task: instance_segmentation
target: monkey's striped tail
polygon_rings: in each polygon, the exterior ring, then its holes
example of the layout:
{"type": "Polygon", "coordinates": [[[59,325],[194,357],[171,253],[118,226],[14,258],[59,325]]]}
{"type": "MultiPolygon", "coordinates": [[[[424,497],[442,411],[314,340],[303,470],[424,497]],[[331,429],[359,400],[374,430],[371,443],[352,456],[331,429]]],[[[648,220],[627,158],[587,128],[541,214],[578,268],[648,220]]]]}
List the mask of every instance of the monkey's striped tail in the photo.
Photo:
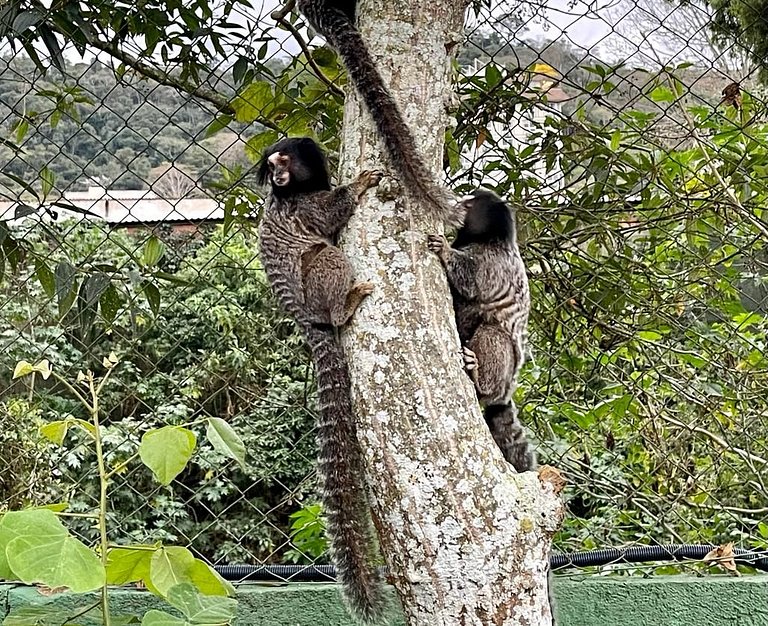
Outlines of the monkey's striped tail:
{"type": "Polygon", "coordinates": [[[486,405],[484,416],[487,424],[496,443],[502,452],[505,460],[514,466],[517,472],[522,472],[536,469],[537,465],[536,455],[527,438],[524,429],[517,416],[517,409],[512,401],[506,404],[486,405]]]}
{"type": "Polygon", "coordinates": [[[320,409],[320,416],[317,426],[317,438],[319,454],[318,467],[322,481],[322,495],[332,553],[345,600],[351,612],[359,619],[368,624],[380,624],[386,611],[386,601],[383,584],[374,564],[375,542],[365,483],[364,463],[356,432],[352,407],[349,370],[341,347],[332,326],[307,326],[303,329],[315,363],[320,409]]]}
{"type": "Polygon", "coordinates": [[[328,0],[299,0],[298,7],[314,27],[340,55],[351,79],[371,115],[380,137],[384,143],[393,166],[403,180],[405,189],[439,219],[458,225],[461,216],[456,207],[456,200],[449,190],[434,183],[431,172],[425,165],[412,134],[387,86],[384,82],[364,40],[348,14],[328,0]]]}

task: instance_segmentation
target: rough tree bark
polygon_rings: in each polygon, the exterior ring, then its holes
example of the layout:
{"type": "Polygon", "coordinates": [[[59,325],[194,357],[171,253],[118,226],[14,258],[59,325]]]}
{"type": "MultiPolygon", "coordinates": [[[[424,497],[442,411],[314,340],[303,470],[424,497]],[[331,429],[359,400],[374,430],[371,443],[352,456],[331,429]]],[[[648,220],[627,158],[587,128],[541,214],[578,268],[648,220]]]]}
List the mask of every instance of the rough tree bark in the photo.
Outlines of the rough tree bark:
{"type": "MultiPolygon", "coordinates": [[[[373,499],[374,517],[386,561],[409,625],[508,625],[549,626],[551,619],[547,597],[547,560],[551,537],[561,518],[562,508],[553,483],[542,472],[517,475],[505,462],[493,442],[479,410],[472,385],[463,369],[447,284],[439,262],[427,252],[426,235],[443,229],[425,218],[424,212],[399,195],[397,181],[388,177],[358,211],[341,242],[352,261],[358,280],[374,280],[377,288],[360,309],[343,338],[351,366],[356,406],[373,499]]],[[[450,55],[461,39],[465,3],[460,0],[365,0],[360,4],[361,28],[434,173],[440,168],[450,92],[450,55]]],[[[380,167],[387,163],[371,122],[354,93],[346,102],[341,180],[349,180],[362,169],[380,167]]]]}

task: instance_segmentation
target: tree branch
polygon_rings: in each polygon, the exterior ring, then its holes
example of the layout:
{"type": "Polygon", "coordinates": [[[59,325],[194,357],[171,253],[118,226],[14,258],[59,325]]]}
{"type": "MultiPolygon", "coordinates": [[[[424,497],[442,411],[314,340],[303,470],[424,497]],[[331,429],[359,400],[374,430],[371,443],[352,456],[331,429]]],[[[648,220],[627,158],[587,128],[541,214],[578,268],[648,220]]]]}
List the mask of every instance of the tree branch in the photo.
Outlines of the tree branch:
{"type": "Polygon", "coordinates": [[[285,29],[289,31],[299,45],[303,52],[308,64],[317,77],[326,85],[333,94],[344,97],[344,92],[337,87],[323,72],[314,60],[306,43],[297,28],[286,19],[287,14],[293,10],[296,0],[289,0],[282,8],[271,13],[271,17],[281,26],[285,29]]]}
{"type": "MultiPolygon", "coordinates": [[[[97,40],[90,40],[89,45],[111,56],[143,76],[163,85],[171,87],[207,102],[215,106],[218,112],[228,115],[234,116],[236,112],[230,100],[215,91],[175,77],[164,71],[143,62],[138,58],[120,49],[116,45],[97,40]]],[[[267,118],[261,116],[253,121],[273,130],[279,130],[278,126],[267,118]]]]}

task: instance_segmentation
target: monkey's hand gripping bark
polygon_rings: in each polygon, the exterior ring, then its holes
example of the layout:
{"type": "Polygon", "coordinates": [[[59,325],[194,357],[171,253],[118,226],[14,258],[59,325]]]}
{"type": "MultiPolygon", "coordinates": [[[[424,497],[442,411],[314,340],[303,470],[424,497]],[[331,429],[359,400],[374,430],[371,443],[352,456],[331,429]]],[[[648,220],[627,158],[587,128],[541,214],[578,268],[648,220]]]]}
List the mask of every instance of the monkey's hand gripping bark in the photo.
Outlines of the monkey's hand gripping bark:
{"type": "Polygon", "coordinates": [[[450,250],[450,245],[444,236],[431,234],[433,235],[428,235],[428,249],[439,257],[441,261],[445,261],[446,257],[450,250]]]}
{"type": "Polygon", "coordinates": [[[355,198],[358,203],[368,190],[378,186],[383,177],[384,173],[378,170],[363,170],[348,186],[355,198]]]}

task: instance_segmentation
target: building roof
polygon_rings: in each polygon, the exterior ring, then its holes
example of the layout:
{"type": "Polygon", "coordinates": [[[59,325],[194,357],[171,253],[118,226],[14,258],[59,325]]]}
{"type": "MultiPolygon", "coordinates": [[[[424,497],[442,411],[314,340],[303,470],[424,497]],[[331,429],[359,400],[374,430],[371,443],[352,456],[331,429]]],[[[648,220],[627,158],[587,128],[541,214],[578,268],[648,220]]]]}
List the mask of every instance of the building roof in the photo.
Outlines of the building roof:
{"type": "MultiPolygon", "coordinates": [[[[114,225],[173,222],[199,222],[224,219],[223,206],[214,198],[190,198],[170,199],[158,197],[154,191],[110,190],[91,186],[87,192],[66,192],[55,204],[49,203],[43,206],[55,213],[57,221],[73,217],[101,220],[114,225]],[[75,210],[66,210],[65,205],[71,205],[75,210]]],[[[0,220],[14,221],[19,202],[0,202],[0,220]]],[[[36,211],[35,216],[43,214],[36,211]]]]}

